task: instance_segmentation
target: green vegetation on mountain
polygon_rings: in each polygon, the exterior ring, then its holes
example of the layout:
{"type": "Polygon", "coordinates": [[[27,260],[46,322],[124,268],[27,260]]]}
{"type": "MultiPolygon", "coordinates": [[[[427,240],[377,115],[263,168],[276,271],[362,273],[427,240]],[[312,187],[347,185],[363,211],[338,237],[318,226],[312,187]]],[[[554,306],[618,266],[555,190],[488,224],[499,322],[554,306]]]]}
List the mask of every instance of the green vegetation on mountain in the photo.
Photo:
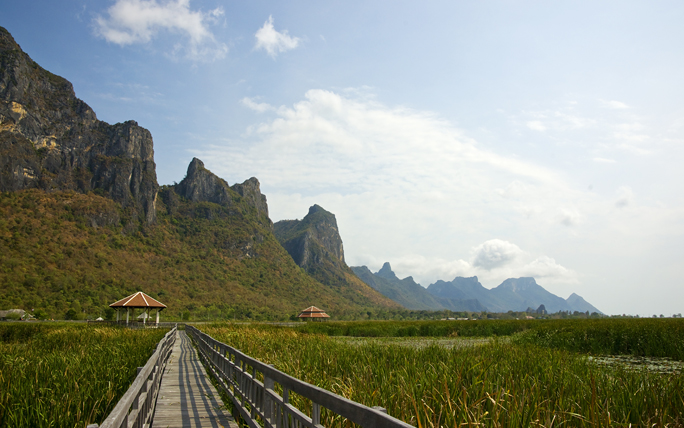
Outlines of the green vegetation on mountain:
{"type": "Polygon", "coordinates": [[[125,217],[122,208],[112,200],[93,193],[26,191],[0,193],[0,290],[0,307],[33,309],[48,318],[113,316],[107,305],[140,289],[168,305],[162,315],[189,318],[283,320],[295,315],[302,309],[312,304],[322,307],[334,318],[356,318],[383,304],[348,290],[325,286],[315,281],[297,266],[276,240],[269,227],[252,215],[253,207],[234,192],[234,204],[230,208],[210,202],[190,202],[177,195],[171,187],[163,187],[157,200],[157,223],[126,234],[121,223],[93,228],[93,220],[106,216],[114,218],[125,217]],[[174,206],[169,208],[165,200],[174,206]]]}

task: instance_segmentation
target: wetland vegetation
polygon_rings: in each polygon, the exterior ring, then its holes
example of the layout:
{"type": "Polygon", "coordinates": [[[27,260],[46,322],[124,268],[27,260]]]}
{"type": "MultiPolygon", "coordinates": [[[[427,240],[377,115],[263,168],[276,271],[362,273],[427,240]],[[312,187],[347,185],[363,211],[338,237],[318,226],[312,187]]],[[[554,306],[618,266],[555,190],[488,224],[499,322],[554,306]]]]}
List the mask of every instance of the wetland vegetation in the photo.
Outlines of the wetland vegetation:
{"type": "MultiPolygon", "coordinates": [[[[679,345],[684,340],[684,323],[680,320],[647,320],[528,321],[483,321],[327,323],[305,325],[294,328],[260,325],[215,324],[202,326],[202,330],[220,340],[291,375],[366,405],[386,407],[389,414],[419,427],[494,426],[684,426],[684,377],[679,369],[662,372],[621,364],[606,364],[598,358],[618,352],[638,357],[666,357],[673,361],[682,360],[679,345]],[[661,340],[673,340],[678,344],[662,344],[661,340]]],[[[325,426],[345,426],[345,422],[334,415],[325,413],[325,426]]],[[[306,411],[306,402],[295,397],[291,400],[306,411]]]]}
{"type": "Polygon", "coordinates": [[[84,427],[90,423],[100,423],[109,414],[135,377],[137,367],[144,365],[165,333],[165,329],[133,330],[124,328],[70,323],[48,323],[9,322],[0,324],[0,428],[45,427],[84,427]]]}

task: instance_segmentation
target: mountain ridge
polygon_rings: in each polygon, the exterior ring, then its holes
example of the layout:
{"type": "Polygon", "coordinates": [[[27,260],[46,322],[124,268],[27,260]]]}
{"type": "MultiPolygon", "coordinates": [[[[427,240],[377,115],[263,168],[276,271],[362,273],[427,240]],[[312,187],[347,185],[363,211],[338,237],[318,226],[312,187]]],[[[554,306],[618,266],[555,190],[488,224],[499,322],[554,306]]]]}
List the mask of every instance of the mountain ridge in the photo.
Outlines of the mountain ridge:
{"type": "Polygon", "coordinates": [[[506,279],[497,287],[488,290],[481,284],[476,276],[468,278],[457,277],[450,281],[439,280],[425,288],[414,282],[410,276],[402,280],[391,270],[391,265],[387,261],[378,272],[373,273],[365,266],[352,268],[362,280],[386,296],[405,305],[415,305],[416,300],[426,304],[415,309],[443,310],[441,309],[477,311],[473,309],[463,309],[464,304],[474,308],[479,307],[479,311],[500,312],[516,311],[525,312],[529,308],[537,308],[543,305],[548,313],[563,311],[596,312],[602,312],[574,292],[566,300],[551,293],[538,284],[534,278],[528,277],[506,279]],[[408,279],[419,288],[408,289],[401,283],[408,279]],[[424,298],[426,293],[434,298],[432,300],[424,298]]]}

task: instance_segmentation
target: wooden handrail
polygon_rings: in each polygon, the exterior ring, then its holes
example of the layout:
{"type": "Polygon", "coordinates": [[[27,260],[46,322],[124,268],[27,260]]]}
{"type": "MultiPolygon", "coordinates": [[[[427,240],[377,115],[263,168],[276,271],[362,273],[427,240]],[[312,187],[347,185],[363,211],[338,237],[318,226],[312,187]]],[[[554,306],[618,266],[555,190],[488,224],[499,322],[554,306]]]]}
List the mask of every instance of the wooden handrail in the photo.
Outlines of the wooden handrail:
{"type": "Polygon", "coordinates": [[[216,378],[220,387],[230,398],[243,420],[252,428],[262,428],[257,419],[261,420],[265,428],[311,427],[316,428],[322,427],[320,420],[322,407],[363,427],[394,428],[413,428],[413,426],[386,414],[382,408],[371,408],[295,378],[216,340],[192,326],[186,325],[186,331],[195,342],[203,359],[216,378]],[[289,403],[289,391],[294,392],[312,401],[311,417],[307,416],[289,403]],[[284,393],[281,397],[274,389],[275,383],[280,385],[284,393]],[[257,372],[263,375],[264,382],[257,380],[257,372]]]}
{"type": "MultiPolygon", "coordinates": [[[[177,326],[174,326],[158,344],[153,354],[146,363],[144,367],[139,367],[137,376],[127,391],[109,415],[102,423],[99,428],[134,428],[148,426],[154,415],[156,400],[164,371],[176,339],[177,326]]],[[[86,428],[98,428],[96,424],[91,424],[86,428]]]]}

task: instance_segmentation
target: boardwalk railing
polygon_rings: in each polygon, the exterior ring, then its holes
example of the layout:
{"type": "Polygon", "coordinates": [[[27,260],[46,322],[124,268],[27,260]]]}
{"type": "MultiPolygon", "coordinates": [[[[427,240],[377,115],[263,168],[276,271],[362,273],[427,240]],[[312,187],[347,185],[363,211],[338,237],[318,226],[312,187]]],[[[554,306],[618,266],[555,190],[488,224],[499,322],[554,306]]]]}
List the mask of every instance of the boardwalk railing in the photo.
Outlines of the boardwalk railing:
{"type": "Polygon", "coordinates": [[[363,427],[414,428],[413,426],[388,415],[379,408],[371,408],[292,377],[229,346],[216,340],[192,326],[186,325],[186,331],[195,342],[201,355],[216,378],[221,389],[231,398],[234,408],[238,410],[243,420],[252,428],[261,428],[260,420],[265,428],[299,428],[304,427],[321,428],[321,409],[324,408],[363,427]],[[311,418],[289,403],[289,392],[293,392],[312,401],[311,418]],[[274,389],[276,383],[280,385],[283,392],[282,397],[274,389]],[[263,376],[263,382],[258,380],[258,372],[263,376]]]}
{"type": "MultiPolygon", "coordinates": [[[[149,425],[153,417],[157,397],[162,376],[176,339],[177,326],[171,329],[158,344],[153,354],[144,366],[138,368],[138,374],[131,386],[99,428],[141,428],[149,425]]],[[[98,428],[97,424],[87,425],[87,428],[98,428]]]]}

